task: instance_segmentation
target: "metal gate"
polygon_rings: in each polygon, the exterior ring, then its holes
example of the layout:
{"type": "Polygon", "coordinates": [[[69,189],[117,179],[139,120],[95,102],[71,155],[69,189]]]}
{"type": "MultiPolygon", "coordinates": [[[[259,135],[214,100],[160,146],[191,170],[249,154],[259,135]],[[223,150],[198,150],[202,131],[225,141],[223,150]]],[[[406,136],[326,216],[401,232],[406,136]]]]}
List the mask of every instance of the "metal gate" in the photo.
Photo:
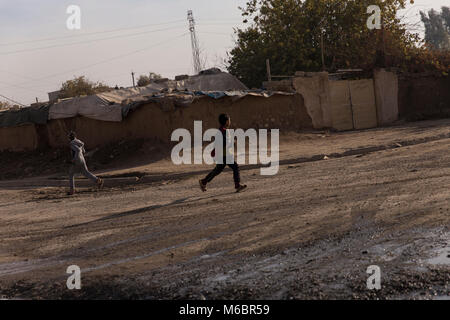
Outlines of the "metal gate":
{"type": "Polygon", "coordinates": [[[377,115],[373,79],[364,79],[362,80],[350,80],[330,81],[330,101],[333,127],[339,131],[357,129],[364,129],[377,127],[377,115]]]}

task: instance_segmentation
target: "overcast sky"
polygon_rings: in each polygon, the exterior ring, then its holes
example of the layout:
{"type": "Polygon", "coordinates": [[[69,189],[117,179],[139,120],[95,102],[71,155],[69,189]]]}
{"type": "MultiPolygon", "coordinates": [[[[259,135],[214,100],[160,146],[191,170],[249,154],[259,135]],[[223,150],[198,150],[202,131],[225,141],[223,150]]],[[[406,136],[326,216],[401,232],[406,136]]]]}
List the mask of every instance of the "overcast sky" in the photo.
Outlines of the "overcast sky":
{"type": "MultiPolygon", "coordinates": [[[[207,67],[221,66],[220,61],[233,46],[233,28],[242,26],[241,13],[237,6],[244,6],[247,0],[46,0],[35,1],[29,0],[0,0],[0,94],[24,104],[31,104],[37,96],[41,102],[48,100],[47,92],[57,90],[62,82],[76,76],[85,75],[92,81],[102,81],[111,86],[132,86],[131,70],[138,75],[153,72],[172,78],[177,74],[193,74],[190,36],[188,32],[187,9],[193,10],[199,40],[203,55],[207,60],[207,67]],[[66,22],[69,16],[66,12],[68,5],[78,5],[81,9],[81,30],[67,30],[66,22]]],[[[409,5],[406,14],[411,23],[419,21],[418,10],[439,9],[444,5],[448,5],[448,0],[416,0],[414,6],[409,5]]]]}

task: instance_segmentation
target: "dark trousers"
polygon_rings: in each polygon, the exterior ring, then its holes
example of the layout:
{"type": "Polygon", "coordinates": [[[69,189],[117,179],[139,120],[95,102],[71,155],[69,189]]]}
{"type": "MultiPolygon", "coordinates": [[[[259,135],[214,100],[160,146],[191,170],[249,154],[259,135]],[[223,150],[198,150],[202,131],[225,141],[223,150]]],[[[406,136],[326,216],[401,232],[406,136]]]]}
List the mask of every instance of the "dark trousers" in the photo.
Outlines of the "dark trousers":
{"type": "Polygon", "coordinates": [[[223,164],[217,164],[215,168],[201,181],[205,184],[206,184],[213,180],[214,178],[215,177],[221,173],[227,165],[233,170],[233,177],[235,185],[237,188],[240,184],[240,173],[238,164],[234,161],[233,164],[226,164],[226,159],[224,159],[223,164]]]}

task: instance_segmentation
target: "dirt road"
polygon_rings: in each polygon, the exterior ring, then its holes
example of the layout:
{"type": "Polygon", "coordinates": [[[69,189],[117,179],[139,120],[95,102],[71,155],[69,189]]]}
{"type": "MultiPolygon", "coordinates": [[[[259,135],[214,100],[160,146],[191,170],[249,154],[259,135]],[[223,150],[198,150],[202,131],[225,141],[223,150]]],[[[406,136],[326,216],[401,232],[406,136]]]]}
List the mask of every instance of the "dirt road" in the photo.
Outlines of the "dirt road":
{"type": "Polygon", "coordinates": [[[97,191],[87,187],[74,197],[65,196],[66,180],[60,180],[61,173],[52,176],[0,182],[0,296],[7,298],[58,298],[233,299],[449,299],[450,274],[450,119],[407,124],[389,128],[343,133],[295,133],[283,135],[280,154],[281,166],[276,176],[261,176],[258,168],[248,167],[240,172],[249,191],[234,194],[231,172],[227,170],[210,184],[206,193],[200,191],[197,180],[212,167],[204,166],[176,167],[165,158],[152,164],[105,171],[101,173],[106,179],[105,189],[97,191]],[[71,264],[81,267],[82,290],[68,290],[66,270],[71,264]],[[372,265],[379,266],[381,271],[381,290],[367,290],[367,268],[372,265]],[[123,177],[140,175],[139,181],[123,177]]]}

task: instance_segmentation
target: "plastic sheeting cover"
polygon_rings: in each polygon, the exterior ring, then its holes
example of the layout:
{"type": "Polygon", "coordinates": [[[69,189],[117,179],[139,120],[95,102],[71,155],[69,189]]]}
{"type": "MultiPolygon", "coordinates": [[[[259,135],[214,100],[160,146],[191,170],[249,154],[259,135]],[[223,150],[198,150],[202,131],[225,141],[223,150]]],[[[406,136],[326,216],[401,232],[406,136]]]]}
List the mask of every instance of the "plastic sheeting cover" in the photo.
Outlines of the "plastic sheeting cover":
{"type": "Polygon", "coordinates": [[[19,110],[11,110],[0,112],[0,127],[12,127],[30,123],[39,124],[46,124],[48,119],[49,111],[49,105],[46,105],[38,107],[31,107],[23,108],[19,110]]]}

